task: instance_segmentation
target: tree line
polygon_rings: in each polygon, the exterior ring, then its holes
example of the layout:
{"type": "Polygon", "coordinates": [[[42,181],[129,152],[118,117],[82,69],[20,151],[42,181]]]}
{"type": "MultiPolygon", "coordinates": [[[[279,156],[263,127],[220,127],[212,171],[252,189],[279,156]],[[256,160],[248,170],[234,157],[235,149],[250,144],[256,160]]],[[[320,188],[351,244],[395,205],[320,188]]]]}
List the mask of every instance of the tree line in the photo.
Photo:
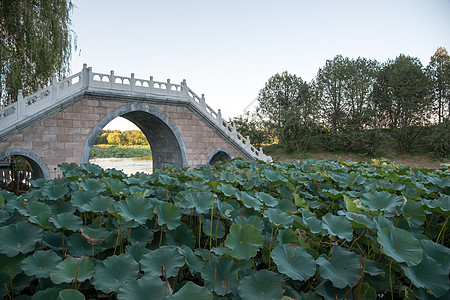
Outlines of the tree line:
{"type": "Polygon", "coordinates": [[[385,142],[393,143],[399,152],[408,153],[416,151],[431,152],[440,157],[448,156],[450,152],[450,56],[445,48],[439,47],[432,57],[428,66],[424,67],[418,58],[402,54],[394,60],[390,59],[384,63],[361,57],[354,59],[337,55],[332,60],[328,60],[309,83],[302,80],[299,76],[285,72],[272,76],[258,94],[258,106],[253,114],[248,113],[228,120],[236,125],[241,134],[250,137],[252,143],[259,145],[277,143],[290,152],[311,150],[317,147],[330,151],[348,151],[374,155],[380,150],[380,146],[385,142]]]}
{"type": "Polygon", "coordinates": [[[100,144],[104,144],[118,146],[125,146],[138,145],[149,146],[148,140],[145,136],[142,131],[138,130],[128,130],[124,131],[116,130],[102,130],[100,134],[97,137],[94,144],[96,145],[100,144]]]}

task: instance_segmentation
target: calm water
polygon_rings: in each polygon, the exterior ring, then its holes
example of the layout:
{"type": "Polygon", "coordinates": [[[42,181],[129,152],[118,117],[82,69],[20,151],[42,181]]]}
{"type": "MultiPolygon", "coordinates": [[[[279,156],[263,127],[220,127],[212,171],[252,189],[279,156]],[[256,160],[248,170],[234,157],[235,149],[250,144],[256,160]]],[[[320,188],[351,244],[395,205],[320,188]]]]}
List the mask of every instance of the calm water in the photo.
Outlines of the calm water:
{"type": "Polygon", "coordinates": [[[100,166],[104,169],[112,168],[123,171],[125,174],[129,175],[134,174],[138,172],[151,173],[153,172],[153,160],[144,160],[137,158],[95,158],[88,161],[91,163],[96,164],[100,166]]]}

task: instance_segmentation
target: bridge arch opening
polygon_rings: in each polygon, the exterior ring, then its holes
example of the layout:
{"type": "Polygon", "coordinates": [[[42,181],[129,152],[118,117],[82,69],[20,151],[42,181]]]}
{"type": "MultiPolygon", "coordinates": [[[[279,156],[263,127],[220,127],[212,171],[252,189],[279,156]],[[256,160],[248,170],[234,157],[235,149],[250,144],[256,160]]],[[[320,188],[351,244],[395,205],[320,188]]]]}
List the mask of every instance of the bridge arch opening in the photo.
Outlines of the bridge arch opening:
{"type": "Polygon", "coordinates": [[[163,168],[164,164],[170,164],[179,167],[187,167],[187,154],[185,145],[183,140],[181,134],[173,123],[165,114],[151,106],[140,103],[133,103],[121,107],[113,111],[100,120],[92,130],[87,140],[83,149],[81,163],[85,163],[89,162],[89,157],[93,146],[97,137],[108,123],[117,117],[122,117],[135,124],[143,133],[149,142],[152,153],[153,165],[153,169],[159,169],[163,168]]]}
{"type": "Polygon", "coordinates": [[[226,160],[234,158],[233,157],[233,156],[229,150],[225,148],[217,148],[210,154],[207,160],[207,164],[212,165],[218,162],[226,160]]]}
{"type": "Polygon", "coordinates": [[[29,184],[29,180],[35,180],[40,178],[47,179],[51,179],[50,173],[47,165],[39,156],[29,151],[22,149],[11,149],[0,153],[0,179],[2,188],[12,189],[15,192],[24,191],[29,184]]]}

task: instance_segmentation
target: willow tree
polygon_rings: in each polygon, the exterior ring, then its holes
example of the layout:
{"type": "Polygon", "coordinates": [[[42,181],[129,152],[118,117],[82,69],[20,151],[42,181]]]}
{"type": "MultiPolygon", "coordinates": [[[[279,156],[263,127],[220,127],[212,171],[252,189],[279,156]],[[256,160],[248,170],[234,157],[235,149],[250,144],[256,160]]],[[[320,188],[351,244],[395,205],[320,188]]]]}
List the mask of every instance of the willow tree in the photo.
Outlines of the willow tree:
{"type": "Polygon", "coordinates": [[[54,72],[60,77],[68,73],[73,41],[72,36],[70,15],[73,7],[71,0],[0,0],[0,97],[1,104],[15,101],[19,89],[22,89],[25,95],[34,92],[41,86],[47,85],[54,72]]]}

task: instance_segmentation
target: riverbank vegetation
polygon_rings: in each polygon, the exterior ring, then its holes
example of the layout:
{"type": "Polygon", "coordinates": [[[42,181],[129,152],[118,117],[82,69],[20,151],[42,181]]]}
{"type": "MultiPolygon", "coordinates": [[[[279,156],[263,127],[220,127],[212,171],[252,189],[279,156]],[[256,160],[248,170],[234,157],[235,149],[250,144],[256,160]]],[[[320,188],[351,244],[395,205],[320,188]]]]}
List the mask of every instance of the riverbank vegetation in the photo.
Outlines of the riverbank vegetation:
{"type": "Polygon", "coordinates": [[[354,59],[337,55],[333,60],[327,60],[325,66],[320,69],[314,79],[309,83],[302,80],[299,76],[285,72],[272,76],[260,91],[256,111],[252,114],[246,114],[230,119],[230,123],[235,123],[241,134],[248,136],[254,145],[277,144],[288,153],[319,152],[350,152],[372,156],[380,154],[385,144],[400,154],[431,154],[437,157],[448,158],[450,154],[450,56],[445,48],[440,47],[431,58],[430,63],[425,68],[419,59],[402,54],[383,63],[361,57],[354,59]]]}
{"type": "Polygon", "coordinates": [[[90,158],[124,158],[147,157],[151,157],[152,154],[150,146],[138,145],[132,145],[120,146],[105,144],[93,145],[91,152],[90,158]]]}

